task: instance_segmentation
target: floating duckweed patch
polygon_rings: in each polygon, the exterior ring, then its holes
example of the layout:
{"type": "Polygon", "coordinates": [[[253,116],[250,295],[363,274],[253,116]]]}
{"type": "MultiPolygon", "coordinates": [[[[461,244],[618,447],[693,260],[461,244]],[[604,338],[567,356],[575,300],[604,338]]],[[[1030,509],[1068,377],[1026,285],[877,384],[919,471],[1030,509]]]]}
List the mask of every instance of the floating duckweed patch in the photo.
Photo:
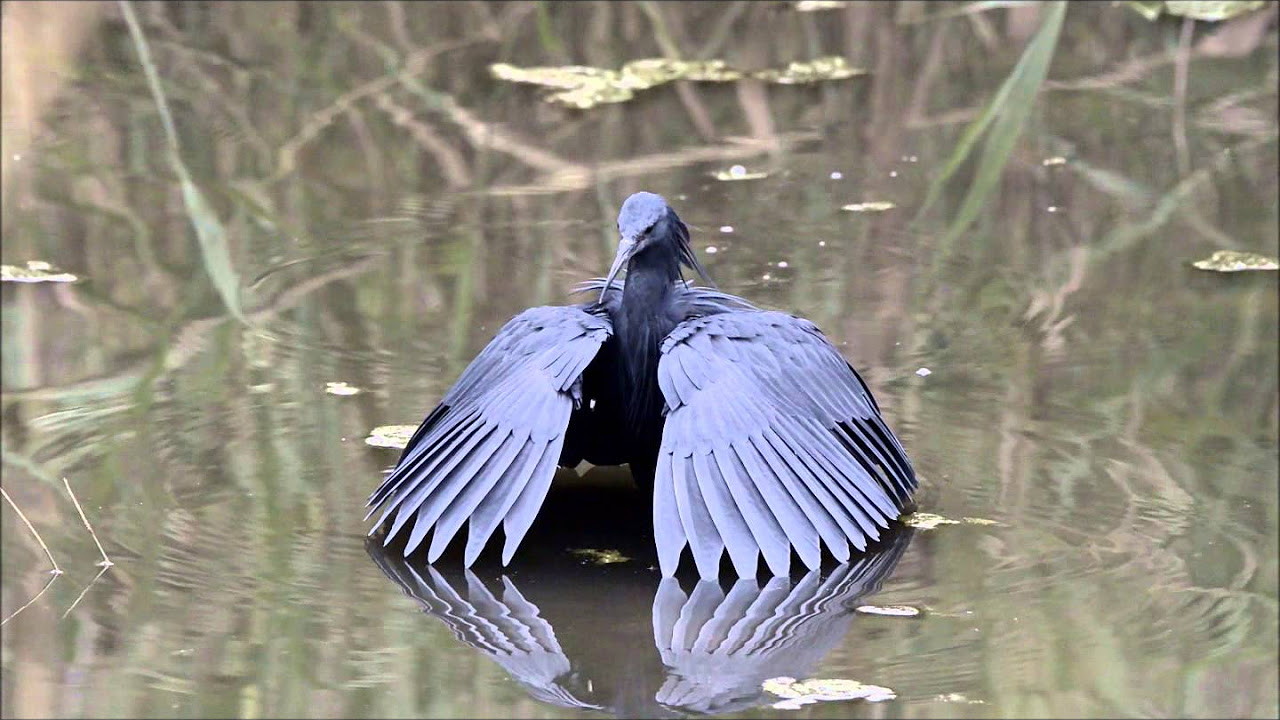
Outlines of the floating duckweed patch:
{"type": "Polygon", "coordinates": [[[819,702],[862,700],[869,702],[880,702],[897,698],[896,693],[892,689],[845,679],[814,679],[800,682],[790,677],[777,677],[766,680],[761,684],[764,690],[783,699],[771,706],[776,709],[798,709],[804,705],[819,702]]]}
{"type": "Polygon", "coordinates": [[[370,446],[402,449],[407,446],[409,440],[417,428],[413,425],[385,425],[374,428],[364,442],[370,446]]]}
{"type": "Polygon", "coordinates": [[[339,382],[331,381],[326,383],[326,392],[333,395],[346,396],[355,395],[361,392],[359,388],[352,386],[345,382],[337,381],[339,382]]]}
{"type": "Polygon", "coordinates": [[[1214,22],[1224,20],[1265,7],[1265,0],[1227,0],[1223,1],[1173,0],[1131,0],[1125,4],[1149,20],[1155,21],[1163,13],[1173,16],[1185,17],[1197,20],[1214,22]]]}
{"type": "Polygon", "coordinates": [[[841,9],[849,6],[848,0],[800,0],[794,4],[794,9],[799,12],[810,12],[841,9]]]}
{"type": "Polygon", "coordinates": [[[895,203],[887,201],[871,201],[867,202],[857,203],[842,206],[842,210],[853,212],[881,212],[889,210],[896,207],[895,203]]]}
{"type": "Polygon", "coordinates": [[[1213,253],[1209,258],[1194,262],[1193,266],[1199,269],[1220,272],[1232,272],[1280,269],[1280,261],[1259,254],[1226,250],[1220,250],[1213,253]]]}
{"type": "Polygon", "coordinates": [[[888,605],[884,606],[874,605],[862,605],[855,608],[855,612],[862,614],[895,617],[921,617],[922,611],[918,608],[906,605],[888,605]]]}
{"type": "Polygon", "coordinates": [[[1055,156],[1043,159],[1041,164],[1046,167],[1051,166],[1057,166],[1066,164],[1066,158],[1061,156],[1055,156]]]}
{"type": "Polygon", "coordinates": [[[500,80],[537,85],[558,91],[545,96],[546,101],[584,110],[602,104],[623,102],[632,99],[636,91],[647,89],[678,80],[706,82],[726,82],[748,77],[784,84],[791,84],[842,79],[866,73],[862,69],[850,67],[842,57],[831,56],[805,62],[795,62],[782,69],[771,69],[750,73],[732,68],[721,60],[691,61],[656,58],[641,59],[627,63],[617,70],[585,66],[518,67],[507,63],[497,63],[490,66],[491,73],[500,80]]]}
{"type": "Polygon", "coordinates": [[[571,549],[570,553],[596,565],[602,565],[625,562],[629,561],[631,558],[614,549],[603,549],[580,548],[576,549],[571,549]]]}
{"type": "Polygon", "coordinates": [[[54,268],[50,263],[42,261],[28,261],[25,267],[6,265],[0,265],[0,281],[33,283],[44,282],[59,282],[66,283],[79,280],[74,274],[62,272],[54,268]]]}
{"type": "Polygon", "coordinates": [[[954,525],[963,524],[993,526],[1002,524],[997,521],[975,517],[964,517],[960,520],[956,520],[932,513],[914,512],[901,518],[902,523],[914,528],[924,530],[931,530],[943,525],[954,525]]]}
{"type": "Polygon", "coordinates": [[[743,165],[735,165],[727,170],[721,170],[711,174],[713,178],[722,181],[738,181],[758,179],[762,179],[768,177],[768,173],[760,171],[754,172],[749,172],[743,165]]]}

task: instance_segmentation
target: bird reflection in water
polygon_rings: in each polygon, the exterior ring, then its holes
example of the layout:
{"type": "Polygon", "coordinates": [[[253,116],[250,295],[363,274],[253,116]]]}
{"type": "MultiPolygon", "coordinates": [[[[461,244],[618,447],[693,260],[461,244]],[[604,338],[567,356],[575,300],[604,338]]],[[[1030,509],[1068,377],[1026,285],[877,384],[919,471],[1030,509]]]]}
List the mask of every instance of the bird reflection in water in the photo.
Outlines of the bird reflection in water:
{"type": "Polygon", "coordinates": [[[535,699],[561,707],[599,710],[622,716],[671,716],[686,713],[725,713],[749,708],[777,700],[762,689],[763,681],[777,676],[811,677],[824,656],[842,641],[863,599],[879,590],[902,556],[914,532],[905,526],[887,534],[882,541],[845,563],[788,577],[740,578],[724,587],[717,580],[665,577],[644,569],[647,559],[597,566],[565,552],[529,560],[514,577],[491,565],[477,567],[479,574],[452,562],[435,567],[401,557],[400,553],[371,540],[367,550],[383,572],[430,614],[446,623],[458,639],[495,661],[535,699]]]}

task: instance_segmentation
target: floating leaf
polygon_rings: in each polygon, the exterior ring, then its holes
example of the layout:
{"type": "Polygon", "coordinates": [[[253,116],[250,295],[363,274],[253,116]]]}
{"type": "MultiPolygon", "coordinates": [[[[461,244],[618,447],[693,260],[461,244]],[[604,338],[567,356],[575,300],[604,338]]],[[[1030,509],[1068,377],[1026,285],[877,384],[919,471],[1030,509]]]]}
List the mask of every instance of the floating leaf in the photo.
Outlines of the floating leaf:
{"type": "Polygon", "coordinates": [[[28,261],[25,268],[11,265],[0,265],[0,281],[32,283],[45,282],[58,282],[65,283],[74,282],[79,279],[74,274],[62,272],[54,268],[50,263],[42,261],[28,261]]]}
{"type": "Polygon", "coordinates": [[[735,165],[727,170],[720,170],[711,175],[716,179],[722,181],[738,181],[758,179],[762,179],[768,177],[768,172],[748,172],[744,166],[740,165],[735,165]]]}
{"type": "Polygon", "coordinates": [[[490,65],[490,72],[498,79],[541,86],[557,90],[546,97],[546,101],[584,110],[602,104],[623,102],[634,97],[635,92],[679,80],[706,82],[729,82],[748,76],[771,82],[790,84],[840,79],[862,74],[865,70],[849,67],[843,58],[834,56],[793,63],[784,68],[747,73],[730,67],[722,60],[689,61],[664,58],[649,58],[632,61],[615,70],[585,66],[534,67],[524,68],[504,63],[490,65]]]}
{"type": "Polygon", "coordinates": [[[1150,20],[1156,20],[1162,13],[1196,20],[1214,22],[1225,20],[1249,12],[1260,9],[1266,6],[1265,0],[1235,0],[1217,1],[1169,0],[1165,1],[1139,0],[1132,0],[1124,4],[1150,20]]]}
{"type": "Polygon", "coordinates": [[[887,201],[870,201],[868,202],[857,203],[842,206],[842,210],[853,212],[882,212],[897,207],[895,203],[887,201]]]}
{"type": "Polygon", "coordinates": [[[935,696],[934,700],[941,702],[955,703],[974,704],[985,704],[984,700],[971,700],[961,693],[948,693],[935,696]]]}
{"type": "Polygon", "coordinates": [[[1002,524],[996,521],[983,518],[971,517],[964,517],[960,520],[956,520],[932,513],[914,512],[901,518],[902,523],[914,528],[924,530],[931,530],[943,525],[952,525],[963,524],[993,526],[1002,524]]]}
{"type": "Polygon", "coordinates": [[[621,67],[621,75],[638,88],[647,88],[677,80],[686,80],[706,82],[726,82],[741,79],[744,74],[740,71],[729,67],[727,63],[721,60],[691,61],[662,58],[648,58],[630,62],[621,67]]]}
{"type": "Polygon", "coordinates": [[[350,385],[345,382],[337,382],[331,381],[326,383],[326,392],[334,395],[345,396],[356,395],[362,391],[358,388],[350,385]]]}
{"type": "Polygon", "coordinates": [[[862,614],[873,615],[897,617],[919,617],[923,614],[920,609],[912,606],[902,605],[890,605],[886,606],[868,605],[863,605],[855,608],[855,612],[862,614]]]}
{"type": "Polygon", "coordinates": [[[402,449],[406,446],[416,429],[415,425],[385,425],[374,428],[364,442],[370,446],[402,449]]]}
{"type": "Polygon", "coordinates": [[[928,513],[916,512],[903,517],[901,520],[903,524],[919,529],[926,530],[933,529],[941,525],[960,524],[960,522],[939,515],[928,513]]]}
{"type": "Polygon", "coordinates": [[[491,73],[499,79],[515,82],[533,84],[554,88],[573,89],[580,87],[585,83],[597,78],[607,78],[618,74],[613,71],[593,67],[581,66],[543,67],[522,68],[505,63],[497,63],[490,66],[491,73]]]}
{"type": "Polygon", "coordinates": [[[843,9],[849,6],[848,0],[800,0],[793,5],[795,11],[802,12],[813,12],[817,11],[843,9]]]}
{"type": "Polygon", "coordinates": [[[1157,19],[1163,10],[1164,0],[1128,0],[1125,4],[1133,10],[1152,22],[1157,19]]]}
{"type": "Polygon", "coordinates": [[[869,702],[880,702],[897,698],[896,693],[892,689],[845,679],[815,679],[804,681],[798,681],[794,678],[784,676],[772,678],[764,681],[761,686],[765,691],[785,699],[772,705],[776,709],[797,709],[806,704],[820,702],[862,700],[869,702]]]}
{"type": "Polygon", "coordinates": [[[602,549],[580,548],[570,550],[571,554],[581,557],[590,562],[597,565],[601,565],[625,562],[629,561],[631,558],[614,549],[602,549]]]}
{"type": "Polygon", "coordinates": [[[781,70],[764,70],[753,73],[753,77],[768,82],[783,84],[802,84],[830,80],[845,79],[865,74],[865,70],[847,65],[845,58],[838,56],[829,56],[805,62],[793,62],[781,70]]]}
{"type": "Polygon", "coordinates": [[[1253,253],[1224,250],[1220,250],[1213,253],[1209,258],[1194,262],[1193,266],[1199,269],[1220,272],[1231,272],[1280,269],[1280,260],[1253,253]]]}

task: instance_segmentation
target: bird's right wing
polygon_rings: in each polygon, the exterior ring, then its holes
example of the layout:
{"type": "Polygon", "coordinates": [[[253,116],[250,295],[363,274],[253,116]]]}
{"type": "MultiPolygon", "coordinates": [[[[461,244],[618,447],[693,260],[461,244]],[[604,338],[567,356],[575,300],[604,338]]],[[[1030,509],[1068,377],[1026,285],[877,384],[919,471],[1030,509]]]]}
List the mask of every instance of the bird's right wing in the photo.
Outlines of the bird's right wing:
{"type": "Polygon", "coordinates": [[[416,516],[404,553],[407,557],[435,525],[427,560],[436,560],[465,521],[470,522],[464,562],[470,567],[500,522],[504,524],[503,563],[508,562],[529,528],[546,495],[560,457],[570,416],[581,395],[581,375],[612,331],[608,318],[577,307],[548,306],[529,309],[509,321],[468,367],[415,433],[392,471],[369,499],[370,513],[384,509],[371,534],[394,514],[386,545],[416,516]]]}
{"type": "Polygon", "coordinates": [[[841,561],[848,559],[850,542],[861,551],[906,507],[917,482],[910,463],[860,377],[812,323],[780,312],[733,311],[684,321],[663,340],[657,376],[668,410],[656,467],[653,507],[654,531],[663,575],[673,575],[686,542],[704,579],[717,577],[722,553],[727,551],[739,575],[754,578],[760,554],[774,574],[787,575],[792,547],[810,569],[820,566],[821,542],[841,561]]]}

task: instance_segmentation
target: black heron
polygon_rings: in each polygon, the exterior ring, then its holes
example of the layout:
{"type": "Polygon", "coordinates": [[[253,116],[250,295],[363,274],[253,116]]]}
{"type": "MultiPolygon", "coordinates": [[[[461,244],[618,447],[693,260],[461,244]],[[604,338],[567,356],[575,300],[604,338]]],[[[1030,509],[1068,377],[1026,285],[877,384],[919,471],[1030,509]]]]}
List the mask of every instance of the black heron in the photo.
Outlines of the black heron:
{"type": "Polygon", "coordinates": [[[579,287],[601,293],[593,303],[530,308],[506,323],[419,426],[391,472],[369,498],[370,514],[383,510],[370,535],[390,520],[386,544],[411,525],[404,556],[417,549],[434,526],[427,559],[434,563],[465,522],[470,523],[463,563],[472,565],[500,523],[504,530],[503,564],[508,564],[542,504],[558,466],[628,464],[638,485],[652,490],[653,531],[663,575],[674,575],[687,544],[702,578],[717,578],[722,555],[726,550],[739,577],[755,577],[761,555],[773,575],[788,575],[792,548],[808,568],[819,568],[823,544],[840,563],[849,559],[850,545],[862,551],[909,506],[917,481],[911,464],[862,378],[811,322],[785,313],[761,310],[742,299],[710,288],[689,286],[682,278],[681,265],[711,281],[690,247],[688,228],[660,195],[641,191],[627,198],[618,216],[619,250],[607,276],[579,287]]]}

